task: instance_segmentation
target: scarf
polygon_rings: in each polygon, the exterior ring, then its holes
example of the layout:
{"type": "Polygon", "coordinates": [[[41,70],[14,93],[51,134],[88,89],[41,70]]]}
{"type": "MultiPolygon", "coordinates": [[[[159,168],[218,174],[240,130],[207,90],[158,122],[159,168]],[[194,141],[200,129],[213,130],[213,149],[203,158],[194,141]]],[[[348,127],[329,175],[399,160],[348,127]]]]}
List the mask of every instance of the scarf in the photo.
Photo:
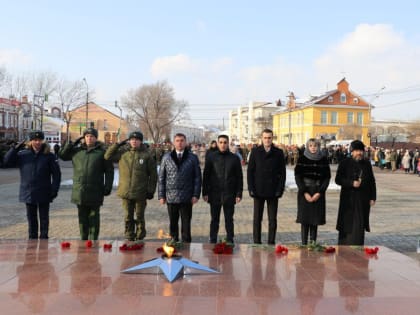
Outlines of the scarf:
{"type": "Polygon", "coordinates": [[[315,153],[311,153],[309,150],[309,145],[310,141],[309,140],[306,144],[304,152],[304,156],[311,160],[313,160],[317,161],[321,160],[323,156],[321,152],[320,147],[318,143],[316,143],[317,145],[317,152],[315,153]]]}

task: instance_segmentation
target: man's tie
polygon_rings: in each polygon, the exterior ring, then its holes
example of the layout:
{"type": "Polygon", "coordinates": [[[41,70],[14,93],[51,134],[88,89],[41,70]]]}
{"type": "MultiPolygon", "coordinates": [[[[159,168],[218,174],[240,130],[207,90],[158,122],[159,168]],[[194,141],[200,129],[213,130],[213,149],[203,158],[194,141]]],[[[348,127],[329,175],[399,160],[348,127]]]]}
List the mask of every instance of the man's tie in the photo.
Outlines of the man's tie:
{"type": "Polygon", "coordinates": [[[182,153],[179,153],[177,154],[178,160],[180,163],[182,159],[182,153]]]}

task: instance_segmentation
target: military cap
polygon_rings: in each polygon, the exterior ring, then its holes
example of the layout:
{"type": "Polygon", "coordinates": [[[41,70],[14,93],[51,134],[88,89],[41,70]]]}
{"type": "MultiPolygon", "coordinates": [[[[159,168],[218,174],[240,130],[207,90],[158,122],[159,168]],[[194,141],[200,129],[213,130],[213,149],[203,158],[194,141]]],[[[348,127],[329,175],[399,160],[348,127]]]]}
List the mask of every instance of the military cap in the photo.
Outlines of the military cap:
{"type": "Polygon", "coordinates": [[[30,140],[39,139],[44,140],[45,137],[43,132],[38,130],[36,130],[31,132],[30,133],[29,138],[30,140]]]}
{"type": "Polygon", "coordinates": [[[139,131],[135,131],[130,133],[128,138],[130,139],[133,138],[140,139],[138,140],[143,141],[143,134],[139,131]]]}
{"type": "Polygon", "coordinates": [[[83,135],[84,136],[88,134],[90,134],[96,137],[97,139],[98,137],[98,131],[96,129],[92,128],[88,128],[84,130],[83,135]]]}

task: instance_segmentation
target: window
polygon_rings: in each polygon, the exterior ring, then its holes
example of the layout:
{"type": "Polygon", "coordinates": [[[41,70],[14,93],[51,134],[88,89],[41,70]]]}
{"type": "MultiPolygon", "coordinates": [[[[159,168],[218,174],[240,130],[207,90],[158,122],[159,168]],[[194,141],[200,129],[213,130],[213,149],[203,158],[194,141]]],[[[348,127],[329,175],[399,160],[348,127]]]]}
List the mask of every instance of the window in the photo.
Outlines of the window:
{"type": "Polygon", "coordinates": [[[321,124],[327,124],[327,111],[321,111],[321,124]]]}
{"type": "Polygon", "coordinates": [[[337,112],[331,112],[330,124],[335,125],[337,125],[337,112]]]}
{"type": "Polygon", "coordinates": [[[0,127],[4,127],[4,113],[0,113],[0,127]]]}
{"type": "Polygon", "coordinates": [[[328,102],[331,103],[333,102],[333,96],[329,96],[328,98],[328,102]]]}
{"type": "Polygon", "coordinates": [[[347,115],[347,122],[348,124],[352,124],[353,122],[353,112],[348,112],[347,115]]]}
{"type": "Polygon", "coordinates": [[[104,122],[103,129],[106,130],[108,129],[108,124],[106,119],[104,119],[104,122]]]}
{"type": "Polygon", "coordinates": [[[359,102],[359,100],[356,96],[353,100],[354,104],[358,104],[359,102]]]}
{"type": "Polygon", "coordinates": [[[341,93],[340,98],[340,102],[342,103],[346,103],[346,94],[345,93],[341,93]]]}
{"type": "Polygon", "coordinates": [[[363,125],[363,114],[362,112],[358,112],[357,115],[357,124],[359,125],[363,125]]]}

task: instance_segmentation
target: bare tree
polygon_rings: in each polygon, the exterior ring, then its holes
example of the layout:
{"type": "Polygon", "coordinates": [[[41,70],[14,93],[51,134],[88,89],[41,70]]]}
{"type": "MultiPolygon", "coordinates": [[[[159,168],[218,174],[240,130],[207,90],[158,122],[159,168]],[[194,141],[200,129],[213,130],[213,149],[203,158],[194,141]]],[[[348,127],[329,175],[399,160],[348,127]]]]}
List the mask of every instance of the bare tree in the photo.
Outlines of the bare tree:
{"type": "Polygon", "coordinates": [[[23,96],[27,96],[30,92],[29,81],[28,75],[22,74],[21,74],[11,78],[11,88],[10,86],[11,94],[17,99],[21,101],[23,96]]]}
{"type": "Polygon", "coordinates": [[[39,73],[35,73],[32,77],[31,81],[30,82],[30,86],[31,90],[34,94],[43,96],[45,95],[49,95],[53,94],[56,90],[58,81],[57,76],[55,73],[51,72],[41,72],[39,73]]]}
{"type": "Polygon", "coordinates": [[[7,83],[7,72],[5,67],[0,67],[0,91],[2,91],[5,87],[7,83]]]}
{"type": "Polygon", "coordinates": [[[62,117],[66,125],[67,142],[69,142],[69,130],[72,119],[72,113],[75,108],[85,104],[85,100],[86,90],[83,81],[73,81],[73,82],[63,79],[58,82],[56,89],[56,96],[61,106],[62,117]]]}
{"type": "Polygon", "coordinates": [[[123,99],[123,103],[125,108],[132,117],[132,122],[151,138],[156,143],[163,139],[168,137],[170,129],[174,122],[186,118],[187,102],[175,100],[173,88],[165,81],[158,81],[157,83],[148,85],[143,85],[136,89],[129,91],[123,99]]]}

